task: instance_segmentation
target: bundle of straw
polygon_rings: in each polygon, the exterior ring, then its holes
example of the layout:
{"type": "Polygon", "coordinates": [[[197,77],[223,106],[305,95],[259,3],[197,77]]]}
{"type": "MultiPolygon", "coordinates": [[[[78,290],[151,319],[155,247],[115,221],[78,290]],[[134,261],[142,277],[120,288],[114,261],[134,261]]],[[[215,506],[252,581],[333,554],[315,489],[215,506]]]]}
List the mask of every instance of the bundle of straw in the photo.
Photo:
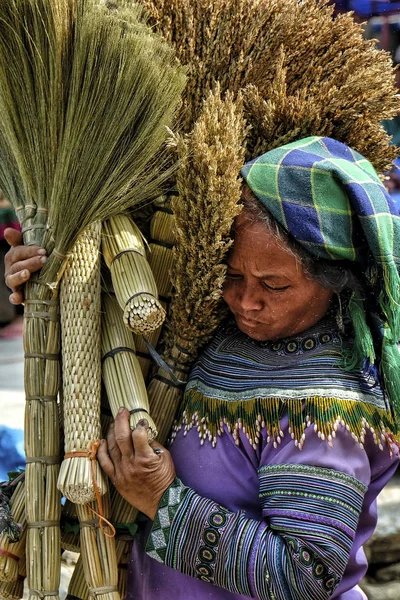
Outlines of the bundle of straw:
{"type": "Polygon", "coordinates": [[[165,312],[158,300],[157,287],[152,273],[147,261],[143,235],[138,228],[127,215],[118,215],[104,222],[103,229],[103,241],[102,246],[104,258],[110,270],[116,297],[123,311],[124,322],[128,328],[137,333],[147,333],[156,329],[161,325],[165,317],[165,312]]]}
{"type": "Polygon", "coordinates": [[[149,404],[143,375],[137,358],[135,354],[135,347],[132,335],[123,324],[122,312],[118,303],[113,297],[103,295],[103,317],[101,341],[102,357],[102,374],[112,415],[115,417],[122,405],[131,412],[130,421],[131,428],[134,429],[139,421],[145,418],[149,424],[149,442],[157,436],[156,426],[149,414],[149,404]]]}
{"type": "MultiPolygon", "coordinates": [[[[77,511],[80,522],[81,556],[86,583],[89,590],[89,595],[95,597],[99,600],[119,600],[118,585],[118,568],[116,555],[115,540],[106,530],[98,527],[98,519],[94,513],[97,509],[96,503],[84,504],[77,505],[77,511]]],[[[108,520],[111,514],[109,492],[103,496],[103,514],[108,520]]]]}
{"type": "Polygon", "coordinates": [[[169,48],[140,23],[140,9],[131,20],[139,26],[127,28],[93,0],[2,0],[0,9],[0,186],[15,208],[22,225],[25,244],[40,244],[47,249],[49,258],[39,278],[27,285],[24,342],[26,356],[25,383],[27,399],[26,423],[28,551],[28,580],[34,597],[38,593],[58,598],[60,564],[59,537],[60,496],[56,491],[59,456],[59,439],[57,406],[59,337],[57,285],[65,258],[82,231],[92,223],[156,196],[165,177],[160,168],[162,157],[155,158],[165,138],[165,126],[170,123],[183,86],[183,76],[169,48]]]}
{"type": "MultiPolygon", "coordinates": [[[[165,357],[173,372],[181,381],[186,379],[188,371],[199,349],[210,337],[220,321],[223,311],[221,300],[222,285],[226,269],[223,260],[232,242],[230,235],[233,218],[239,213],[240,185],[237,175],[243,162],[245,129],[240,100],[235,102],[229,93],[223,100],[218,90],[205,101],[203,112],[190,136],[177,139],[179,162],[177,181],[179,195],[172,201],[176,222],[175,232],[176,240],[172,278],[175,292],[172,301],[165,357]]],[[[181,390],[169,375],[160,369],[148,388],[152,414],[159,426],[159,439],[164,441],[172,424],[181,390]]]]}
{"type": "Polygon", "coordinates": [[[107,489],[106,479],[96,460],[92,457],[93,447],[101,437],[100,412],[101,378],[100,333],[100,303],[101,295],[100,272],[100,257],[101,223],[97,222],[90,226],[81,236],[73,248],[63,276],[60,295],[63,362],[63,397],[65,458],[61,466],[58,482],[58,488],[66,498],[77,504],[84,504],[96,499],[96,492],[103,495],[107,489]]]}
{"type": "Polygon", "coordinates": [[[334,17],[332,3],[328,0],[214,0],[140,0],[150,16],[150,23],[173,45],[182,63],[188,65],[188,78],[181,115],[184,132],[190,132],[201,111],[202,103],[218,80],[222,93],[228,90],[235,95],[249,86],[249,94],[245,96],[246,118],[252,126],[247,144],[247,159],[280,145],[311,135],[330,136],[351,146],[369,159],[378,171],[385,171],[397,154],[381,124],[382,119],[391,119],[399,110],[392,59],[389,53],[378,50],[374,40],[364,39],[362,25],[355,23],[351,12],[334,17]]]}
{"type": "MultiPolygon", "coordinates": [[[[160,302],[165,309],[168,308],[172,291],[171,274],[170,274],[173,263],[173,256],[172,249],[175,241],[174,230],[174,224],[175,222],[169,199],[157,207],[150,221],[150,234],[148,262],[153,274],[158,291],[160,302]]],[[[147,378],[152,362],[152,360],[142,336],[136,334],[135,339],[136,353],[145,379],[147,378]]],[[[147,341],[155,348],[161,335],[162,328],[161,326],[153,332],[146,334],[147,341]]]]}
{"type": "Polygon", "coordinates": [[[21,562],[24,558],[25,552],[26,531],[25,502],[25,481],[21,480],[17,485],[10,501],[10,512],[15,522],[18,523],[21,529],[19,540],[15,542],[10,541],[8,534],[5,532],[0,533],[0,582],[13,582],[17,581],[21,562]]]}
{"type": "Polygon", "coordinates": [[[26,560],[25,556],[22,556],[18,564],[18,575],[15,581],[0,582],[0,600],[19,600],[23,597],[24,587],[24,582],[26,575],[26,560]]]}

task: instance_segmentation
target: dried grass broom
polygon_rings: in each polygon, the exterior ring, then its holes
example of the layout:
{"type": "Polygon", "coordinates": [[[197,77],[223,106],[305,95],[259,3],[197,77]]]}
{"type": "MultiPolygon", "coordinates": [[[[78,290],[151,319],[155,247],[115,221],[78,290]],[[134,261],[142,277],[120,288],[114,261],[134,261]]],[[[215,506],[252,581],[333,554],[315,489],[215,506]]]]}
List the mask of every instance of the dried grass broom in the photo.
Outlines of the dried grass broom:
{"type": "Polygon", "coordinates": [[[130,425],[133,430],[139,421],[144,418],[149,422],[149,442],[157,436],[157,428],[149,414],[149,404],[143,375],[135,351],[135,347],[132,334],[124,325],[123,314],[117,301],[112,296],[104,295],[102,304],[103,314],[101,337],[102,367],[102,375],[111,411],[114,417],[122,406],[126,407],[130,412],[130,425]]]}
{"type": "Polygon", "coordinates": [[[27,525],[25,513],[25,480],[21,480],[17,485],[12,495],[10,502],[10,512],[15,522],[19,524],[21,531],[20,536],[18,541],[12,542],[7,533],[3,531],[0,535],[0,582],[13,582],[17,581],[21,563],[25,555],[25,544],[27,532],[27,525]]]}
{"type": "Polygon", "coordinates": [[[122,214],[111,218],[103,223],[102,248],[106,263],[110,270],[114,289],[117,299],[123,311],[123,318],[126,325],[132,331],[145,334],[156,329],[164,322],[165,312],[158,300],[158,290],[146,258],[146,249],[143,236],[139,229],[127,215],[122,214]]]}
{"type": "MultiPolygon", "coordinates": [[[[177,139],[179,166],[177,173],[177,187],[180,194],[172,201],[176,222],[175,232],[176,240],[172,278],[175,292],[172,300],[165,358],[177,377],[183,381],[199,349],[210,337],[220,321],[222,312],[221,293],[226,268],[222,263],[232,242],[230,235],[233,219],[240,211],[240,183],[237,175],[243,162],[245,129],[240,100],[235,102],[229,93],[223,100],[218,90],[205,101],[203,112],[191,134],[177,139]]],[[[152,414],[159,426],[159,441],[164,442],[168,434],[177,407],[180,391],[165,371],[159,370],[148,389],[152,414]]]]}
{"type": "Polygon", "coordinates": [[[26,446],[27,464],[28,578],[32,598],[43,595],[58,598],[60,564],[59,537],[60,497],[56,490],[59,456],[59,441],[57,408],[59,336],[57,285],[65,258],[81,232],[90,224],[157,195],[164,175],[159,175],[155,158],[165,138],[165,125],[170,123],[183,85],[183,75],[167,46],[141,27],[134,31],[128,30],[90,0],[2,0],[0,9],[0,185],[16,210],[22,225],[25,244],[40,244],[48,250],[49,258],[39,278],[33,278],[26,288],[25,334],[26,446]]]}

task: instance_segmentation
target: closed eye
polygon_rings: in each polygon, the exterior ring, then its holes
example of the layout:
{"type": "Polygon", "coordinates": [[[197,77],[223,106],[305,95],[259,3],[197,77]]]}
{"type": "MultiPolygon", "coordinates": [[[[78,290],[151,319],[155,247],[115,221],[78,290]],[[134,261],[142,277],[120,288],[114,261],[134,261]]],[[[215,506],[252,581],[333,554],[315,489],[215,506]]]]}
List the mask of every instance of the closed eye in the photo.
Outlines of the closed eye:
{"type": "Polygon", "coordinates": [[[269,290],[276,291],[283,291],[289,288],[290,287],[289,285],[281,287],[274,287],[269,285],[265,282],[263,282],[263,286],[269,290]]]}

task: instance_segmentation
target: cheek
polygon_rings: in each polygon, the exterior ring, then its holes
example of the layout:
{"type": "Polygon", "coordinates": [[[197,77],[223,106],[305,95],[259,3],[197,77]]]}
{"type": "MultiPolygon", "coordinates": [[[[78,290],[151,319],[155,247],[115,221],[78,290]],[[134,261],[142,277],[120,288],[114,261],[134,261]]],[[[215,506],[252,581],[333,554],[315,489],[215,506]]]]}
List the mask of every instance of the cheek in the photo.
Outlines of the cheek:
{"type": "Polygon", "coordinates": [[[231,281],[227,280],[224,283],[222,290],[222,297],[227,305],[230,307],[233,306],[234,300],[235,298],[234,285],[231,281]]]}

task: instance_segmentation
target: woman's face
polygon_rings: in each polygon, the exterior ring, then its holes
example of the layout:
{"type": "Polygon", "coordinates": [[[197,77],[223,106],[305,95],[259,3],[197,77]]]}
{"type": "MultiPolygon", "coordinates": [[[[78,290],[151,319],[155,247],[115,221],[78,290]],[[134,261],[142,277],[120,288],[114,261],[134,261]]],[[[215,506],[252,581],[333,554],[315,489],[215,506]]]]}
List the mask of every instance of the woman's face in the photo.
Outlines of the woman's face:
{"type": "Polygon", "coordinates": [[[258,222],[251,222],[244,211],[236,218],[234,244],[227,258],[228,270],[223,292],[223,296],[235,318],[239,329],[253,339],[260,341],[274,340],[295,335],[307,329],[319,321],[324,315],[329,307],[333,292],[323,287],[317,282],[307,277],[300,263],[283,244],[275,239],[265,224],[258,222]]]}

